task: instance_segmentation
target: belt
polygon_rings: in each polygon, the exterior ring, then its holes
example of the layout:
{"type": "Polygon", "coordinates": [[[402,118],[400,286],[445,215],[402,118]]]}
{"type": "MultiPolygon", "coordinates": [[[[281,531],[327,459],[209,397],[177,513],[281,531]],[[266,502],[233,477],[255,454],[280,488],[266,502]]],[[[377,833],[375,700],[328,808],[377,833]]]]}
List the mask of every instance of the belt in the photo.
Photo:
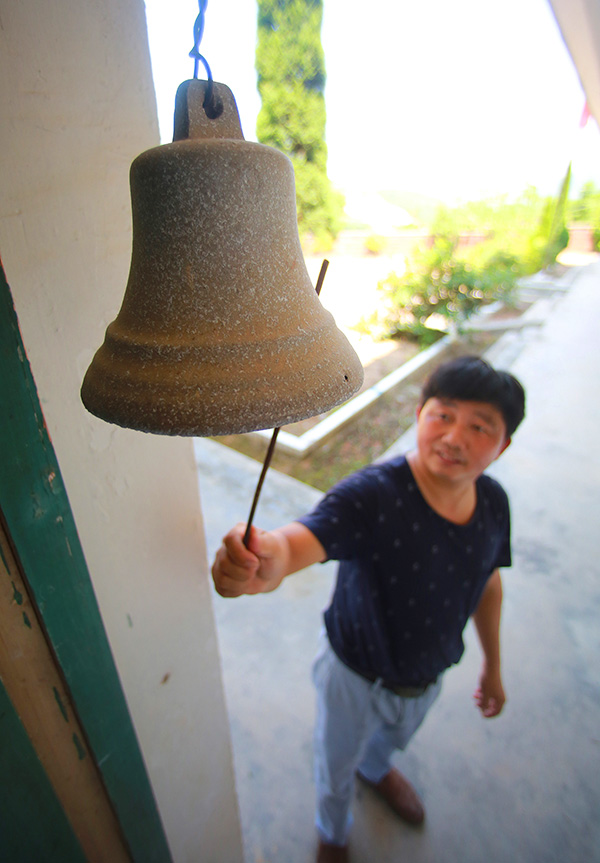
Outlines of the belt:
{"type": "Polygon", "coordinates": [[[380,681],[382,686],[399,696],[407,698],[417,698],[424,694],[428,687],[436,681],[415,686],[405,686],[386,681],[379,677],[362,672],[357,672],[363,677],[373,683],[380,681]]]}

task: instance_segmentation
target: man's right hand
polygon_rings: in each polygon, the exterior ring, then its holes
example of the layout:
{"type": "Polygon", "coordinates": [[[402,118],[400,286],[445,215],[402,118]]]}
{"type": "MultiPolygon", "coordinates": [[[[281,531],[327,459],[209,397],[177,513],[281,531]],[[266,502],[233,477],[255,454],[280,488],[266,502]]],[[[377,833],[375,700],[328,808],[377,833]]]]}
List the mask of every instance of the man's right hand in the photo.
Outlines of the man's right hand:
{"type": "Polygon", "coordinates": [[[251,527],[248,549],[243,543],[243,538],[246,528],[246,524],[238,524],[223,537],[222,545],[216,554],[212,569],[212,574],[216,590],[222,597],[232,597],[269,592],[277,588],[287,573],[284,568],[287,557],[285,539],[277,531],[267,532],[251,527]]]}
{"type": "Polygon", "coordinates": [[[252,526],[249,539],[249,548],[245,547],[243,541],[246,526],[240,523],[227,533],[213,563],[212,573],[216,591],[223,597],[235,597],[274,591],[286,576],[326,558],[324,549],[311,531],[298,522],[292,523],[274,531],[265,531],[252,526]]]}

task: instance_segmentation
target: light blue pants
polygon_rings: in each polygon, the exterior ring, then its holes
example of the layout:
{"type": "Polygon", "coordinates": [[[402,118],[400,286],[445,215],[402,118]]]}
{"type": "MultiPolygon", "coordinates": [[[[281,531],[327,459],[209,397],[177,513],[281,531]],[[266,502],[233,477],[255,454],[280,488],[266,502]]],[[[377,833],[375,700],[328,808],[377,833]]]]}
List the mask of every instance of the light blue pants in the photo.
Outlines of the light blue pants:
{"type": "Polygon", "coordinates": [[[316,826],[323,840],[332,844],[345,845],[352,822],[351,808],[356,770],[371,782],[379,782],[391,768],[391,756],[396,749],[404,749],[422,722],[429,708],[440,692],[441,680],[429,686],[423,695],[413,698],[400,697],[382,686],[381,681],[372,683],[352,671],[339,660],[324,635],[322,647],[313,665],[313,678],[317,691],[317,711],[314,742],[315,776],[317,799],[316,826]]]}

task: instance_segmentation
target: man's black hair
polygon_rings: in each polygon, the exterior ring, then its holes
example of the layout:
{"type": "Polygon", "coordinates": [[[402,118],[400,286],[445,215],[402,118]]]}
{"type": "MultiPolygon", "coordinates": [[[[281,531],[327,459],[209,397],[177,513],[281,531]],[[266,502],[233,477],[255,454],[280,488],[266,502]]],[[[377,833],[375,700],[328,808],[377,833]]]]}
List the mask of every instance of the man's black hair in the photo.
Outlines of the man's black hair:
{"type": "Polygon", "coordinates": [[[485,402],[493,405],[500,411],[505,422],[507,437],[512,435],[524,417],[525,411],[525,392],[519,381],[508,372],[496,370],[484,360],[475,356],[463,356],[441,364],[429,377],[421,392],[421,405],[431,398],[441,398],[485,402]]]}

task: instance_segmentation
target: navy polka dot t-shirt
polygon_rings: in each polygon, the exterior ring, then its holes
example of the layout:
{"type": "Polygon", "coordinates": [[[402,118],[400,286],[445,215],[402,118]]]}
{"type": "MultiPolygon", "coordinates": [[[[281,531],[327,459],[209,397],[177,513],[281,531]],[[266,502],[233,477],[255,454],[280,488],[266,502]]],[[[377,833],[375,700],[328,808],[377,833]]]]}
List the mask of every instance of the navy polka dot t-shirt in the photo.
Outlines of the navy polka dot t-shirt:
{"type": "Polygon", "coordinates": [[[331,645],[341,660],[355,671],[399,685],[410,686],[426,684],[436,679],[446,668],[459,661],[464,649],[462,634],[468,619],[476,608],[488,578],[497,567],[511,566],[509,505],[506,494],[498,482],[483,474],[476,482],[477,502],[473,518],[465,525],[456,525],[436,513],[422,497],[405,456],[369,466],[336,484],[312,512],[299,519],[318,538],[330,559],[340,561],[336,585],[330,606],[325,613],[325,623],[331,645]]]}

